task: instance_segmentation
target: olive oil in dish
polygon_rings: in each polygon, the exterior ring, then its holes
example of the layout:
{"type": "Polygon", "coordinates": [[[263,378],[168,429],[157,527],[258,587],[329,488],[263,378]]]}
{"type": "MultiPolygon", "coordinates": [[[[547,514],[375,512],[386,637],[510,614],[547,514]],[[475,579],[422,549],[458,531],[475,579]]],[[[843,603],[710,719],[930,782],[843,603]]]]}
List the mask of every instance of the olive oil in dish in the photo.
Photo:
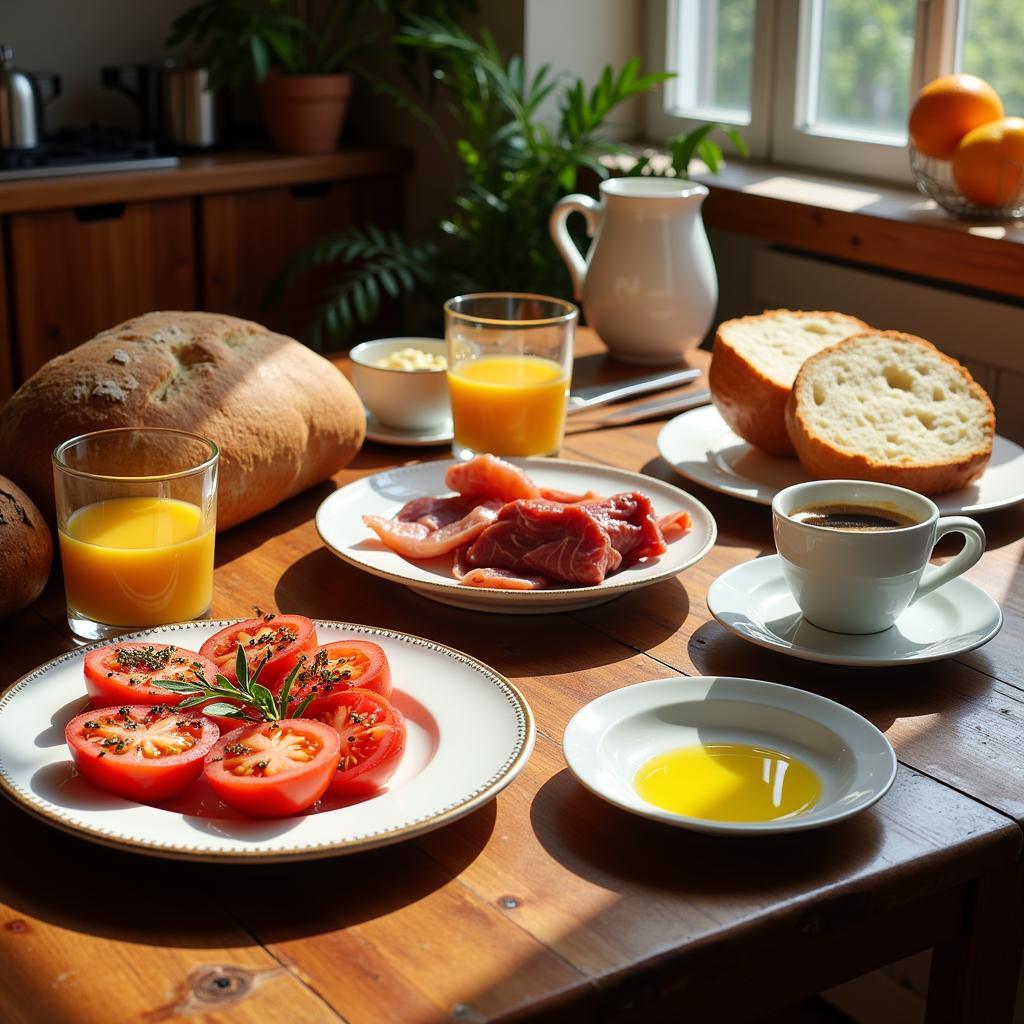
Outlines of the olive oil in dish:
{"type": "Polygon", "coordinates": [[[721,743],[685,747],[655,756],[640,767],[633,782],[640,797],[652,805],[682,816],[706,820],[738,822],[766,822],[797,816],[811,809],[821,796],[821,782],[814,770],[799,759],[770,748],[739,743],[721,743]]]}

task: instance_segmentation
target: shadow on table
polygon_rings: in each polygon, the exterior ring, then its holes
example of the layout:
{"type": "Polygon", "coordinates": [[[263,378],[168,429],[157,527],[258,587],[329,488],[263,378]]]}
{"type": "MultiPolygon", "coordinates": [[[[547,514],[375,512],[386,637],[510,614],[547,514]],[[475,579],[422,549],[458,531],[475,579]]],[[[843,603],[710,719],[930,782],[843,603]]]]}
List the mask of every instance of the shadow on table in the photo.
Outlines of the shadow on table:
{"type": "MultiPolygon", "coordinates": [[[[566,671],[565,620],[567,616],[600,629],[601,620],[609,615],[621,617],[642,604],[645,595],[657,588],[660,619],[643,618],[642,650],[676,634],[689,614],[690,600],[682,579],[673,578],[630,592],[592,608],[536,615],[507,615],[453,608],[425,597],[400,584],[370,575],[342,561],[324,547],[298,558],[280,574],[273,594],[278,607],[314,618],[369,624],[422,636],[477,657],[509,677],[550,676],[566,671]],[[522,636],[529,636],[529,644],[523,644],[522,636]]],[[[621,645],[595,633],[586,650],[588,668],[617,663],[622,657],[621,645]]]]}
{"type": "Polygon", "coordinates": [[[688,643],[688,654],[699,674],[756,678],[799,687],[840,702],[868,718],[875,726],[884,732],[900,719],[921,719],[921,725],[914,731],[917,742],[941,715],[943,730],[953,729],[956,721],[966,721],[978,715],[977,702],[998,685],[998,681],[953,659],[893,668],[850,668],[839,666],[822,666],[761,648],[729,633],[716,622],[707,622],[692,635],[688,643]]]}
{"type": "MultiPolygon", "coordinates": [[[[124,942],[199,949],[254,945],[248,932],[257,933],[260,942],[282,941],[331,931],[384,915],[421,899],[448,883],[451,876],[411,841],[371,851],[298,863],[237,865],[201,864],[142,856],[94,844],[63,833],[27,815],[7,801],[0,801],[0,833],[17,837],[16,845],[8,845],[4,871],[0,875],[0,902],[30,920],[17,919],[16,931],[31,935],[32,917],[65,929],[124,942]],[[239,920],[248,931],[240,932],[239,920]]],[[[460,833],[456,846],[461,852],[460,872],[479,855],[494,829],[494,801],[446,828],[460,833]]]]}

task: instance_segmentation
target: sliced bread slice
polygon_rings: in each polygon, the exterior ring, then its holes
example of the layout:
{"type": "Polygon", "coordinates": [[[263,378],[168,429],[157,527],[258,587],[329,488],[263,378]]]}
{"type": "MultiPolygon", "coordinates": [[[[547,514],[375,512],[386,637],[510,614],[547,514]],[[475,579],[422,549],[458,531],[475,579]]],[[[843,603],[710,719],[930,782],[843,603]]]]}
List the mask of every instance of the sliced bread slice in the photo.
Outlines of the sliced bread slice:
{"type": "Polygon", "coordinates": [[[786,426],[803,467],[815,477],[864,479],[902,486],[928,495],[961,489],[982,472],[990,456],[995,428],[994,408],[988,395],[963,366],[921,338],[892,330],[858,334],[808,359],[798,373],[786,409],[786,426]]]}
{"type": "Polygon", "coordinates": [[[779,309],[723,322],[717,330],[709,374],[709,382],[714,404],[730,428],[742,438],[773,455],[793,455],[794,451],[785,427],[784,410],[796,374],[807,358],[853,334],[869,330],[869,326],[857,318],[836,312],[798,311],[779,309]]]}

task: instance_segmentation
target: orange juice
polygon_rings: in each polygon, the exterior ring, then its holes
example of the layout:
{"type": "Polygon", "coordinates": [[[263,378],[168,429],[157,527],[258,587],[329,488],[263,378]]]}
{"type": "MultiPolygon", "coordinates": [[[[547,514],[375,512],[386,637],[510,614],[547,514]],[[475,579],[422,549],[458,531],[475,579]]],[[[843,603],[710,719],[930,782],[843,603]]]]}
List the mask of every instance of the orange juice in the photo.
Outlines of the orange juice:
{"type": "Polygon", "coordinates": [[[212,598],[214,528],[203,529],[202,512],[195,504],[171,498],[133,497],[104,500],[85,506],[71,515],[59,536],[68,608],[97,622],[120,626],[149,626],[197,618],[209,609],[212,598]]]}
{"type": "Polygon", "coordinates": [[[560,447],[564,429],[569,378],[562,366],[553,360],[527,355],[488,355],[475,360],[459,363],[449,370],[448,378],[456,443],[477,452],[516,456],[555,454],[560,447]]]}

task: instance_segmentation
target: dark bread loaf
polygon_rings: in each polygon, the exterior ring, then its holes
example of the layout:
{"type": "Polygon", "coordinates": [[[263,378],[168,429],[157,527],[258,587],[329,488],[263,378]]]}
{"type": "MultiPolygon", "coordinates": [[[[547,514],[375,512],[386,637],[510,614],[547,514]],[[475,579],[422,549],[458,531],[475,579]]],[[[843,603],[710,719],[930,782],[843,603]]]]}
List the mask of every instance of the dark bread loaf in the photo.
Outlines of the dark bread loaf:
{"type": "Polygon", "coordinates": [[[222,531],[321,481],[349,463],[362,444],[366,427],[362,405],[346,378],[334,365],[293,339],[273,333],[258,324],[224,315],[195,312],[157,312],[146,314],[111,329],[45,364],[14,394],[0,414],[0,470],[14,477],[49,516],[53,509],[51,453],[58,443],[78,434],[119,426],[175,427],[211,438],[221,449],[217,526],[222,531]]]}
{"type": "Polygon", "coordinates": [[[47,582],[52,562],[53,550],[51,533],[41,514],[25,493],[8,479],[0,475],[0,620],[25,607],[37,598],[47,582]]]}

